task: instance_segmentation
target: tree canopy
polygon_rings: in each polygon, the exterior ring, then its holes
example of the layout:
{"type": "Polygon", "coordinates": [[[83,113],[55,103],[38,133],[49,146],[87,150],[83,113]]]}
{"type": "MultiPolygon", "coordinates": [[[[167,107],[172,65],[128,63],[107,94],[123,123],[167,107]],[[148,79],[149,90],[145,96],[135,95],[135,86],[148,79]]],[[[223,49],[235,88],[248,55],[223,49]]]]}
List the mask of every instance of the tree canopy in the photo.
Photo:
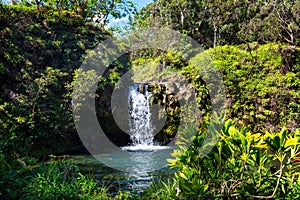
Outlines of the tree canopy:
{"type": "Polygon", "coordinates": [[[12,0],[12,4],[16,5],[31,6],[36,6],[39,11],[43,9],[48,9],[46,8],[54,9],[60,12],[67,11],[73,11],[74,15],[78,15],[84,18],[85,20],[93,22],[98,25],[104,28],[109,22],[109,18],[121,18],[133,13],[136,13],[136,7],[131,0],[19,0],[21,1],[16,0],[12,0]]]}
{"type": "Polygon", "coordinates": [[[300,36],[300,2],[296,0],[285,0],[281,1],[275,0],[262,0],[258,1],[250,0],[239,0],[233,1],[217,0],[180,0],[176,1],[168,0],[159,0],[150,4],[139,12],[136,18],[135,27],[152,26],[168,26],[190,36],[206,47],[214,47],[218,45],[231,44],[238,44],[255,41],[260,43],[277,42],[284,42],[293,45],[298,45],[300,36]]]}

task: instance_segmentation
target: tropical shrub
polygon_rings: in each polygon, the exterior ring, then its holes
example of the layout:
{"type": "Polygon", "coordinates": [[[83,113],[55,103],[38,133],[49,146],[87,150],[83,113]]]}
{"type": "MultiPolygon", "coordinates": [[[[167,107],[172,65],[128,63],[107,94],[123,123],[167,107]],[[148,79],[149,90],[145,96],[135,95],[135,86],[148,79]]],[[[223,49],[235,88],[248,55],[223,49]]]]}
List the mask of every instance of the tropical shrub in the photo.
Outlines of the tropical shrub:
{"type": "Polygon", "coordinates": [[[193,139],[193,143],[187,148],[183,148],[174,151],[173,155],[175,159],[171,161],[171,166],[180,169],[175,175],[176,186],[179,191],[177,195],[178,199],[220,199],[271,198],[276,199],[287,198],[294,199],[299,193],[299,184],[300,178],[299,173],[300,133],[300,129],[290,132],[285,128],[278,132],[270,132],[253,134],[244,126],[238,130],[232,119],[230,119],[225,122],[224,126],[220,132],[205,123],[204,127],[193,139]],[[215,145],[214,139],[207,143],[205,139],[209,135],[219,139],[215,145]],[[211,148],[213,149],[207,152],[211,148]]]}
{"type": "Polygon", "coordinates": [[[176,195],[176,182],[172,180],[169,180],[165,181],[161,180],[158,182],[152,182],[150,188],[148,188],[143,192],[141,196],[137,197],[137,199],[153,199],[162,200],[175,199],[179,198],[176,195]]]}

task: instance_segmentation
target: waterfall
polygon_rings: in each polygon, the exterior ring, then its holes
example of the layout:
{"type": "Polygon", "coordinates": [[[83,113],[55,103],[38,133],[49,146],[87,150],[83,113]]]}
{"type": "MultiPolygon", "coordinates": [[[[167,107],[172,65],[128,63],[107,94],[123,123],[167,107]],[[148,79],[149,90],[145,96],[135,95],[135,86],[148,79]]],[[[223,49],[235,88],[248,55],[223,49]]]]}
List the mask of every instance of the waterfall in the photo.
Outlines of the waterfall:
{"type": "Polygon", "coordinates": [[[151,123],[151,119],[150,104],[151,93],[148,91],[148,87],[146,84],[140,92],[139,87],[139,85],[129,86],[129,91],[128,102],[129,106],[128,113],[129,115],[130,137],[132,141],[132,145],[135,146],[152,146],[154,137],[153,134],[153,127],[151,123]]]}

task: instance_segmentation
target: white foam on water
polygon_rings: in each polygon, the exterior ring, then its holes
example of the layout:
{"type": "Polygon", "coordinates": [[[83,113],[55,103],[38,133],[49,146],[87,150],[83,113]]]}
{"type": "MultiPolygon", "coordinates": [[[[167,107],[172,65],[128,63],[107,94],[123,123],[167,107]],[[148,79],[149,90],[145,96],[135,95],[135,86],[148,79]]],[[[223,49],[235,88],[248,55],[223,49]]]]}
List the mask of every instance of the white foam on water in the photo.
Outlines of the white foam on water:
{"type": "Polygon", "coordinates": [[[122,150],[133,151],[153,151],[166,149],[170,149],[170,147],[169,146],[165,146],[151,145],[147,145],[140,144],[133,146],[129,146],[121,147],[122,150]]]}

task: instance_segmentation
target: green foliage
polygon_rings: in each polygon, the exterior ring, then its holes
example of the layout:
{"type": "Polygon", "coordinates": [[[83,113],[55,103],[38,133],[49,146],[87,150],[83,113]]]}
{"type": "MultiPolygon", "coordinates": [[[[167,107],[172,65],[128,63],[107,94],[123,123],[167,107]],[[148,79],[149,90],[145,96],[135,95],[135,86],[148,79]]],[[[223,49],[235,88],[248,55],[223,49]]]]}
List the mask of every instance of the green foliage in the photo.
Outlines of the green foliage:
{"type": "MultiPolygon", "coordinates": [[[[34,9],[39,12],[43,12],[48,9],[55,11],[55,13],[59,15],[63,15],[66,13],[71,13],[76,16],[79,16],[83,18],[87,21],[96,23],[99,26],[104,30],[104,28],[109,22],[109,18],[114,18],[119,19],[125,17],[130,14],[136,13],[136,8],[135,4],[133,4],[131,0],[107,0],[103,1],[99,0],[74,1],[56,0],[37,0],[33,1],[25,0],[15,0],[11,2],[12,4],[32,9],[34,9]]],[[[7,5],[10,2],[6,2],[7,5]]]]}
{"type": "Polygon", "coordinates": [[[22,188],[24,188],[30,179],[32,174],[32,169],[30,168],[24,168],[20,165],[22,161],[19,158],[18,160],[20,163],[15,163],[9,162],[7,158],[2,154],[0,154],[0,198],[3,199],[18,199],[21,197],[22,193],[22,188]]]}
{"type": "Polygon", "coordinates": [[[209,49],[197,55],[186,64],[180,56],[181,55],[168,52],[155,58],[141,57],[133,61],[133,79],[137,81],[150,81],[156,78],[163,77],[167,77],[172,81],[172,74],[181,74],[193,85],[197,94],[196,97],[199,108],[202,113],[207,113],[211,108],[211,101],[208,88],[204,80],[214,80],[205,70],[210,66],[219,70],[223,78],[223,83],[225,87],[227,115],[227,118],[231,118],[240,124],[248,126],[255,132],[259,132],[263,130],[277,130],[286,125],[289,130],[294,130],[300,122],[299,113],[299,104],[300,100],[299,91],[300,86],[299,77],[299,66],[300,52],[296,47],[273,43],[262,45],[255,43],[251,44],[235,46],[221,46],[213,49],[209,49]]]}
{"type": "MultiPolygon", "coordinates": [[[[94,53],[91,49],[99,42],[105,39],[109,33],[86,21],[92,21],[97,15],[100,24],[105,25],[108,21],[108,14],[118,19],[135,10],[130,0],[104,1],[69,2],[63,1],[35,1],[36,9],[27,1],[23,1],[23,5],[0,5],[0,86],[0,199],[111,199],[106,188],[102,188],[90,177],[78,173],[77,167],[69,163],[37,165],[35,160],[24,156],[33,155],[45,158],[47,154],[71,151],[80,144],[74,128],[71,106],[71,98],[85,99],[89,87],[78,82],[82,94],[77,96],[71,91],[78,80],[91,80],[93,84],[99,83],[96,98],[105,92],[109,93],[129,66],[128,55],[122,60],[117,60],[109,66],[101,80],[95,72],[77,70],[83,61],[87,52],[94,53]]],[[[294,199],[299,197],[300,183],[299,173],[300,131],[296,129],[299,124],[300,94],[300,51],[299,47],[271,43],[263,45],[250,43],[246,45],[217,47],[199,54],[188,63],[183,60],[181,54],[148,49],[132,54],[134,61],[133,71],[138,67],[145,68],[132,78],[141,81],[146,74],[149,79],[179,73],[187,78],[194,86],[197,93],[197,101],[202,112],[209,112],[211,103],[208,90],[199,71],[206,69],[207,65],[214,64],[222,73],[227,96],[227,118],[233,118],[226,122],[222,131],[218,132],[204,124],[193,138],[192,145],[174,152],[175,159],[171,165],[179,169],[173,181],[156,183],[140,199],[202,199],[257,198],[294,199]],[[206,139],[208,134],[221,139],[216,143],[209,143],[206,139]]],[[[299,45],[299,1],[222,1],[182,0],[178,1],[158,0],[141,11],[137,26],[166,25],[194,38],[205,47],[256,41],[262,43],[283,41],[293,45],[299,45]]],[[[126,192],[120,192],[114,199],[135,199],[126,192]]],[[[109,111],[111,105],[101,104],[102,110],[109,111]]],[[[175,113],[169,121],[177,119],[175,113]]]]}
{"type": "Polygon", "coordinates": [[[222,73],[227,99],[227,117],[233,119],[237,122],[249,126],[255,132],[259,132],[265,129],[274,131],[280,129],[279,127],[286,126],[291,130],[294,130],[300,122],[299,113],[299,104],[300,100],[299,91],[300,86],[299,77],[298,63],[295,61],[299,59],[300,52],[294,48],[289,46],[271,43],[264,45],[258,45],[254,43],[250,45],[230,46],[224,46],[211,49],[197,55],[191,60],[189,65],[183,68],[182,70],[186,77],[190,78],[195,86],[198,93],[198,99],[201,105],[207,105],[208,94],[204,84],[200,77],[206,75],[198,73],[209,64],[213,64],[222,73]],[[294,56],[290,55],[286,55],[285,51],[290,52],[294,52],[294,56]],[[211,62],[207,61],[211,58],[211,62]],[[286,60],[289,60],[287,64],[286,60]]]}
{"type": "Polygon", "coordinates": [[[164,200],[173,199],[177,199],[175,186],[176,188],[176,182],[172,181],[173,180],[163,181],[162,180],[157,183],[153,182],[153,184],[152,182],[150,188],[146,189],[140,197],[136,199],[149,199],[164,200]]]}
{"type": "Polygon", "coordinates": [[[109,193],[108,188],[100,186],[92,176],[88,175],[84,175],[79,172],[78,166],[69,161],[63,161],[44,163],[40,165],[35,165],[36,161],[31,160],[27,158],[22,159],[17,159],[15,163],[10,160],[10,162],[5,158],[3,154],[0,154],[0,199],[28,199],[32,200],[37,199],[84,199],[88,199],[95,200],[93,199],[105,200],[114,199],[119,200],[132,199],[129,193],[125,191],[120,191],[117,195],[113,196],[109,193]],[[30,163],[34,163],[34,165],[30,165],[30,163]]]}
{"type": "Polygon", "coordinates": [[[0,198],[3,199],[73,199],[102,199],[128,199],[130,195],[126,192],[121,192],[114,197],[110,196],[107,188],[99,186],[92,176],[82,174],[78,171],[78,167],[69,161],[61,161],[57,163],[53,162],[46,164],[30,166],[25,166],[21,167],[8,164],[6,160],[2,154],[0,154],[0,198]]]}
{"type": "MultiPolygon", "coordinates": [[[[0,131],[1,135],[0,142],[2,152],[13,157],[13,153],[17,153],[23,156],[32,155],[44,158],[49,154],[58,154],[80,150],[82,146],[74,126],[71,106],[74,82],[78,78],[75,71],[80,67],[86,56],[95,53],[92,49],[101,41],[105,39],[109,34],[98,27],[86,22],[86,19],[77,15],[71,11],[58,12],[48,7],[38,10],[32,7],[9,5],[2,5],[0,9],[0,19],[3,27],[0,31],[0,71],[2,79],[0,81],[1,86],[0,93],[0,131]]],[[[128,62],[125,55],[110,65],[99,85],[101,90],[115,85],[121,76],[121,70],[125,73],[128,62]]],[[[99,81],[98,77],[93,76],[93,81],[99,81]]],[[[103,52],[96,52],[97,57],[103,52]]],[[[89,71],[88,76],[92,76],[89,71]]],[[[78,98],[75,94],[74,98],[78,98]]]]}
{"type": "Polygon", "coordinates": [[[74,164],[63,162],[58,164],[54,163],[47,165],[41,166],[38,173],[31,179],[29,184],[23,189],[24,193],[23,199],[108,199],[107,190],[98,186],[96,182],[90,177],[85,176],[77,172],[78,170],[74,164]]]}
{"type": "Polygon", "coordinates": [[[0,126],[3,132],[1,140],[4,142],[1,150],[8,154],[15,152],[23,154],[26,152],[29,153],[32,149],[31,145],[35,146],[42,145],[45,147],[48,145],[54,145],[56,144],[46,143],[52,140],[52,135],[45,130],[45,126],[51,128],[53,132],[58,132],[62,131],[62,126],[58,124],[64,119],[60,117],[64,115],[64,114],[61,106],[65,105],[63,99],[59,99],[52,91],[61,90],[60,80],[67,74],[48,67],[44,72],[40,73],[39,77],[34,78],[24,69],[21,70],[23,77],[26,81],[20,86],[20,90],[24,91],[22,94],[20,93],[13,97],[13,102],[2,104],[1,114],[3,117],[0,126]],[[44,141],[38,139],[43,137],[44,141]],[[35,131],[34,135],[30,134],[35,131]]]}
{"type": "Polygon", "coordinates": [[[67,150],[71,151],[75,150],[81,144],[75,130],[72,117],[70,89],[64,86],[69,85],[73,78],[73,73],[75,69],[79,68],[84,58],[86,50],[94,48],[97,44],[106,37],[108,33],[86,22],[84,18],[76,15],[72,11],[67,11],[59,13],[55,10],[48,7],[37,11],[34,7],[8,5],[0,5],[0,19],[2,25],[0,31],[0,68],[1,78],[0,82],[1,86],[0,93],[0,145],[1,143],[0,151],[10,157],[14,157],[14,152],[22,156],[33,155],[43,158],[52,153],[62,153],[67,150]]]}
{"type": "Polygon", "coordinates": [[[257,42],[261,43],[278,42],[284,42],[294,45],[299,45],[299,21],[300,17],[299,15],[300,5],[299,1],[291,0],[284,0],[279,2],[271,0],[261,1],[251,1],[239,0],[235,1],[209,0],[179,0],[175,1],[165,0],[158,0],[148,5],[139,12],[134,23],[134,27],[165,26],[179,31],[190,36],[204,46],[205,48],[228,44],[239,44],[247,42],[257,42]]]}
{"type": "Polygon", "coordinates": [[[209,130],[207,125],[203,126],[207,128],[202,130],[194,137],[193,142],[188,148],[182,148],[174,152],[176,159],[172,161],[170,165],[179,169],[175,177],[176,187],[180,190],[177,195],[179,199],[196,199],[211,198],[222,199],[235,198],[239,199],[252,198],[269,198],[280,199],[286,197],[292,198],[292,194],[299,193],[298,183],[300,179],[299,172],[300,163],[297,161],[300,151],[300,130],[296,129],[294,132],[290,132],[284,127],[280,132],[260,134],[254,134],[248,131],[246,127],[237,129],[232,120],[227,120],[221,132],[217,132],[212,129],[209,130]],[[213,134],[219,137],[219,140],[210,152],[203,154],[210,143],[204,141],[208,134],[213,134]]]}
{"type": "Polygon", "coordinates": [[[94,94],[91,93],[92,89],[91,89],[100,79],[95,70],[83,71],[81,68],[74,71],[74,76],[73,80],[69,85],[68,83],[67,87],[70,92],[68,94],[69,98],[72,98],[73,103],[72,105],[74,110],[79,110],[81,105],[81,102],[85,101],[88,97],[92,98],[94,94]]]}

